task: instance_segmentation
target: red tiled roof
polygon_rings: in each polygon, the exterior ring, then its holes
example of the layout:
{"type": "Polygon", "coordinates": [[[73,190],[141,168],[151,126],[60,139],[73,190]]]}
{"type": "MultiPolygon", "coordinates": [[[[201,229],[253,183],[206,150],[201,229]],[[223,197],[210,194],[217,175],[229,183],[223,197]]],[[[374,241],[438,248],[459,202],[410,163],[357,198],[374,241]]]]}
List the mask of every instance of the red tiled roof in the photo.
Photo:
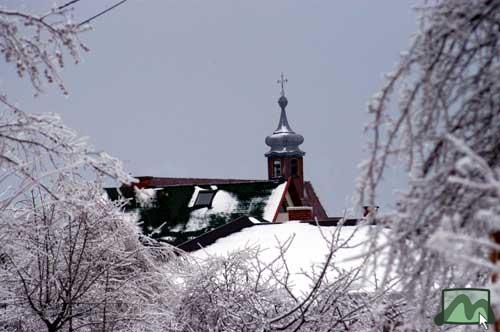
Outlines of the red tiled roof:
{"type": "Polygon", "coordinates": [[[269,182],[266,180],[260,180],[238,179],[218,179],[196,178],[178,178],[160,177],[144,176],[135,177],[140,181],[135,185],[140,188],[147,187],[165,187],[170,186],[193,185],[227,184],[240,183],[246,183],[265,182],[269,182]]]}
{"type": "Polygon", "coordinates": [[[318,197],[315,192],[311,182],[305,180],[304,185],[304,189],[306,196],[303,203],[305,205],[311,206],[313,209],[313,216],[321,220],[322,219],[326,219],[328,218],[327,214],[322,205],[318,197]]]}

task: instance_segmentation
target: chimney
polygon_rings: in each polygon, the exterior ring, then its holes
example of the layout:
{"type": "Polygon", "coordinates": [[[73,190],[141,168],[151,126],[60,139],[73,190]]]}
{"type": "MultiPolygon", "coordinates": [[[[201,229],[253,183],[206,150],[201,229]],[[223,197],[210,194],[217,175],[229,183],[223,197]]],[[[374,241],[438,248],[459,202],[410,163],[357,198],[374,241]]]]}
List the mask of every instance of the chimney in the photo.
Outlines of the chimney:
{"type": "Polygon", "coordinates": [[[378,213],[379,206],[375,205],[376,206],[370,206],[366,205],[368,206],[363,206],[363,217],[367,217],[370,213],[371,214],[374,216],[372,217],[376,217],[377,211],[378,213]]]}
{"type": "Polygon", "coordinates": [[[288,220],[303,220],[301,221],[313,220],[313,208],[308,206],[296,206],[292,207],[287,207],[288,216],[289,216],[288,220]]]}

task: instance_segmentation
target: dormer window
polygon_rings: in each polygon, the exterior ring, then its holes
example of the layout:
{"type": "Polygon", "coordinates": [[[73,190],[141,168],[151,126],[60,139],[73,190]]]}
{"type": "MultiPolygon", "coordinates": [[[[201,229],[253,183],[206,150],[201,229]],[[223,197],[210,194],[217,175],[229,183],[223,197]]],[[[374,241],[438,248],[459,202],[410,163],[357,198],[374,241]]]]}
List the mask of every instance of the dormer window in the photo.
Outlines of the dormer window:
{"type": "Polygon", "coordinates": [[[279,160],[274,160],[273,165],[273,176],[276,177],[281,177],[281,161],[279,160]]]}
{"type": "Polygon", "coordinates": [[[216,193],[216,191],[199,191],[195,202],[194,205],[195,208],[206,207],[210,207],[212,203],[214,197],[216,193]]]}
{"type": "Polygon", "coordinates": [[[297,176],[298,174],[298,163],[297,159],[292,159],[290,163],[291,175],[293,176],[297,176]]]}

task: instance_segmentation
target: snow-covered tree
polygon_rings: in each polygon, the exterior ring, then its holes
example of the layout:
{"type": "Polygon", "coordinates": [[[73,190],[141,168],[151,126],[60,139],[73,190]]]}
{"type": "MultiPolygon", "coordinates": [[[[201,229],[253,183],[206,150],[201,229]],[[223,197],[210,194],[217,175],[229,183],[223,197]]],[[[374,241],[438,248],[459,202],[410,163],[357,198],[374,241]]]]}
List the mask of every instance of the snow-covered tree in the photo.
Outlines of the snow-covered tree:
{"type": "Polygon", "coordinates": [[[379,322],[385,328],[399,326],[403,318],[399,298],[389,299],[389,292],[372,293],[364,290],[362,285],[366,280],[363,271],[363,264],[347,269],[339,269],[333,258],[341,251],[349,246],[349,240],[339,240],[339,235],[342,230],[339,226],[329,238],[324,238],[328,246],[323,262],[312,267],[304,266],[304,274],[309,282],[309,288],[299,288],[294,283],[294,276],[290,271],[288,258],[284,255],[293,243],[293,236],[282,243],[276,242],[276,250],[263,250],[258,247],[248,247],[225,256],[209,256],[201,261],[192,271],[183,277],[183,281],[179,288],[180,300],[176,305],[175,315],[176,329],[183,331],[329,331],[364,331],[379,322]]]}
{"type": "Polygon", "coordinates": [[[1,250],[0,282],[5,288],[0,294],[0,302],[3,306],[0,324],[20,331],[135,331],[146,330],[153,331],[169,322],[169,306],[171,290],[168,270],[164,267],[171,252],[164,247],[144,246],[141,240],[140,230],[132,219],[120,211],[115,204],[103,196],[101,187],[92,183],[82,184],[62,176],[56,191],[68,199],[58,200],[38,189],[25,196],[26,200],[19,201],[4,228],[4,241],[9,244],[1,250]]]}
{"type": "MultiPolygon", "coordinates": [[[[162,263],[171,255],[172,250],[142,237],[135,226],[135,220],[121,212],[116,204],[108,201],[102,192],[102,178],[108,176],[122,184],[135,181],[123,170],[120,162],[105,153],[96,151],[73,130],[65,126],[58,115],[49,113],[31,114],[20,109],[3,93],[0,99],[0,329],[19,331],[155,331],[168,320],[169,274],[162,263]]],[[[14,65],[20,77],[28,76],[35,93],[43,92],[44,83],[55,83],[66,93],[58,71],[64,66],[64,58],[68,56],[78,62],[78,52],[86,47],[77,39],[84,27],[70,22],[66,15],[71,6],[62,5],[43,15],[34,15],[17,10],[11,11],[0,7],[0,50],[6,62],[14,65]]]]}
{"type": "MultiPolygon", "coordinates": [[[[0,126],[0,209],[6,208],[22,194],[36,185],[41,187],[46,191],[50,191],[50,181],[57,177],[59,170],[80,172],[84,168],[100,175],[107,175],[125,184],[134,180],[122,170],[121,162],[107,154],[93,150],[86,141],[78,136],[75,131],[65,126],[57,114],[50,113],[32,114],[19,109],[8,97],[5,91],[0,92],[0,103],[1,108],[0,126]]],[[[65,56],[72,58],[75,62],[79,62],[79,50],[88,50],[79,40],[78,35],[85,30],[85,25],[71,23],[68,14],[74,1],[70,1],[67,5],[56,7],[42,15],[36,15],[16,10],[8,10],[0,6],[0,51],[6,63],[14,65],[20,77],[28,76],[30,83],[36,94],[42,92],[45,85],[55,83],[67,94],[59,72],[64,66],[65,56]]],[[[51,191],[52,196],[57,197],[57,192],[51,191]]]]}
{"type": "Polygon", "coordinates": [[[79,39],[79,34],[88,27],[71,21],[69,15],[72,10],[71,6],[75,1],[69,1],[66,5],[56,6],[41,15],[35,15],[23,10],[10,10],[0,5],[0,51],[6,63],[14,65],[18,74],[22,78],[27,76],[36,93],[43,92],[45,83],[55,83],[64,93],[68,93],[58,71],[65,65],[64,55],[68,54],[75,62],[79,63],[79,51],[88,49],[79,39]]]}
{"type": "MultiPolygon", "coordinates": [[[[408,52],[404,53],[394,71],[388,74],[386,83],[368,106],[374,121],[366,128],[372,135],[369,146],[372,156],[363,166],[360,188],[361,203],[375,205],[377,200],[377,192],[387,171],[395,165],[404,165],[409,175],[409,187],[399,199],[394,212],[378,218],[390,225],[391,240],[388,244],[387,276],[398,274],[401,278],[400,288],[411,311],[406,327],[412,329],[427,329],[433,326],[433,317],[439,310],[441,288],[449,287],[485,286],[491,273],[499,270],[489,261],[489,251],[500,248],[489,240],[490,234],[500,229],[500,26],[500,0],[440,0],[427,2],[419,9],[421,28],[413,38],[408,52]],[[397,99],[397,104],[390,103],[390,99],[397,99]]],[[[381,249],[374,242],[372,250],[376,255],[381,249]]],[[[499,298],[500,292],[495,289],[494,295],[499,298]]]]}

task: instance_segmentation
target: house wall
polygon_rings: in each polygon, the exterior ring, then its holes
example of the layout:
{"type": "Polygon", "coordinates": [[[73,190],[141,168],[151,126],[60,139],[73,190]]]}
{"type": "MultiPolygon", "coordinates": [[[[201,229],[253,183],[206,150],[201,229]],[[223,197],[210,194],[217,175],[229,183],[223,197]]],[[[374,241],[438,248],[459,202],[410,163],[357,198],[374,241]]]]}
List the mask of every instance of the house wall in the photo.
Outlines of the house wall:
{"type": "Polygon", "coordinates": [[[289,217],[288,212],[280,212],[279,214],[278,212],[275,222],[281,222],[288,221],[289,219],[289,217]]]}

